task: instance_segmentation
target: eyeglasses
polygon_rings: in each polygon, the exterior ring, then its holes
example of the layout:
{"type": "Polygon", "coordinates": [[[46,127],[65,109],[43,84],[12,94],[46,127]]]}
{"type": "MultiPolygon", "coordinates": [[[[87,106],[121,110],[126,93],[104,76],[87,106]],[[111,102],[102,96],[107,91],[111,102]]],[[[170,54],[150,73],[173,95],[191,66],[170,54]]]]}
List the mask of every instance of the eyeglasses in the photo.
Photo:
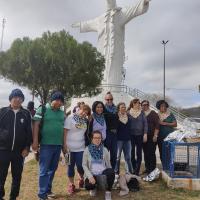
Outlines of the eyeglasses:
{"type": "Polygon", "coordinates": [[[142,104],[142,106],[149,106],[149,104],[142,104]]]}
{"type": "Polygon", "coordinates": [[[142,104],[139,102],[135,102],[137,103],[133,103],[136,104],[142,104]]]}
{"type": "Polygon", "coordinates": [[[103,138],[99,137],[93,137],[93,139],[98,139],[99,140],[103,138]]]}
{"type": "Polygon", "coordinates": [[[113,101],[112,97],[111,99],[106,99],[106,101],[113,101]]]}

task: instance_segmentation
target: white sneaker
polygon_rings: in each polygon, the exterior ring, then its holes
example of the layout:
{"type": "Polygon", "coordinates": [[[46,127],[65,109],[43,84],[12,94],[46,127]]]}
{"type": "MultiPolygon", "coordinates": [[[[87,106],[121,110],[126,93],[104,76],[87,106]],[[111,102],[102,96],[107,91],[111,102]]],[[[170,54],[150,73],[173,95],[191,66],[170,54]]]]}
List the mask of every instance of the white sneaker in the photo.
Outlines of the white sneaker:
{"type": "Polygon", "coordinates": [[[111,192],[110,191],[106,191],[105,194],[105,200],[112,200],[111,196],[111,192]]]}
{"type": "Polygon", "coordinates": [[[89,191],[91,197],[95,197],[96,195],[96,189],[92,190],[89,191]]]}

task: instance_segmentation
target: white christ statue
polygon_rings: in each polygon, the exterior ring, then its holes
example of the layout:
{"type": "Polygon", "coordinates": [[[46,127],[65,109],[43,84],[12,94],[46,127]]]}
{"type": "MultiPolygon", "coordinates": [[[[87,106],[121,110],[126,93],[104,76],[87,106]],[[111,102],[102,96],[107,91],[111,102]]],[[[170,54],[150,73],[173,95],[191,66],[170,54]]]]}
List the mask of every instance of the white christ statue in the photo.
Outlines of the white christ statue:
{"type": "Polygon", "coordinates": [[[149,3],[150,0],[140,0],[136,5],[123,8],[117,7],[116,0],[106,0],[107,4],[107,9],[105,13],[93,19],[87,21],[83,21],[72,24],[72,27],[76,28],[80,28],[80,33],[87,32],[97,32],[98,36],[98,44],[97,48],[100,53],[105,57],[105,67],[103,84],[113,84],[120,85],[122,81],[123,71],[123,67],[125,55],[125,48],[124,44],[125,36],[125,25],[134,18],[148,11],[149,3]]]}

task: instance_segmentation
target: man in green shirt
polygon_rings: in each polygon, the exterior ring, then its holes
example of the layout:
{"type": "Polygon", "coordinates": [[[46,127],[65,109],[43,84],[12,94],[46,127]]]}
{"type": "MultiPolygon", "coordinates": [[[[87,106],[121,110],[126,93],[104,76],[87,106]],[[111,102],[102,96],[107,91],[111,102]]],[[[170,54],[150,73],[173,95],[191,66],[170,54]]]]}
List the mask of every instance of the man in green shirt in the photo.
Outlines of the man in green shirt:
{"type": "Polygon", "coordinates": [[[56,196],[52,192],[52,184],[55,172],[58,166],[61,150],[63,144],[64,134],[63,128],[64,124],[64,112],[61,108],[64,102],[64,97],[61,92],[57,91],[51,95],[51,103],[47,103],[44,108],[42,106],[38,108],[35,115],[33,119],[34,120],[33,145],[32,147],[34,151],[38,151],[39,143],[38,139],[40,124],[42,119],[41,135],[40,148],[40,156],[39,165],[40,169],[39,174],[39,191],[38,196],[40,200],[44,200],[54,196],[56,196]]]}

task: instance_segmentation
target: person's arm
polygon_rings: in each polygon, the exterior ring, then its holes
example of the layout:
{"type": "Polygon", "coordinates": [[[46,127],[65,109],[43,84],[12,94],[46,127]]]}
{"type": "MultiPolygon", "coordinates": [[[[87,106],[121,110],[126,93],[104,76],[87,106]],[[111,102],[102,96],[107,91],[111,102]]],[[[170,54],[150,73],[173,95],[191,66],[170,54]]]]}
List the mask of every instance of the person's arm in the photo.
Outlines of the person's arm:
{"type": "Polygon", "coordinates": [[[31,115],[28,111],[27,116],[27,125],[26,129],[27,135],[26,145],[22,152],[22,155],[24,158],[28,156],[30,149],[30,148],[32,141],[32,122],[31,115]]]}
{"type": "Polygon", "coordinates": [[[91,138],[92,136],[91,137],[93,130],[93,125],[94,119],[95,118],[91,117],[88,123],[88,130],[87,134],[88,140],[88,146],[91,142],[91,138]]]}
{"type": "Polygon", "coordinates": [[[80,28],[80,32],[82,33],[87,32],[96,32],[98,31],[99,17],[97,17],[97,18],[85,21],[77,22],[76,22],[72,24],[72,28],[80,28]]]}
{"type": "Polygon", "coordinates": [[[162,125],[172,127],[177,127],[177,122],[175,117],[171,112],[170,117],[172,118],[172,122],[163,122],[165,121],[159,123],[162,125]]]}
{"type": "Polygon", "coordinates": [[[88,166],[88,159],[89,157],[88,152],[88,148],[86,148],[83,154],[82,166],[84,170],[84,172],[86,176],[89,180],[90,183],[95,184],[96,181],[95,180],[91,172],[90,171],[90,170],[88,166]]]}
{"type": "Polygon", "coordinates": [[[38,151],[39,147],[39,143],[38,139],[39,135],[40,124],[42,119],[42,106],[38,108],[33,118],[33,140],[32,149],[36,152],[38,151]]]}
{"type": "Polygon", "coordinates": [[[67,134],[68,130],[64,128],[64,132],[63,145],[63,152],[66,153],[67,153],[68,149],[67,148],[67,134]]]}
{"type": "Polygon", "coordinates": [[[160,121],[158,114],[154,111],[152,111],[154,115],[152,116],[153,118],[154,127],[155,127],[153,138],[153,142],[157,142],[157,140],[159,133],[160,125],[159,121],[160,121]]]}
{"type": "Polygon", "coordinates": [[[64,125],[64,139],[63,143],[64,141],[63,145],[64,143],[63,149],[65,154],[68,150],[69,150],[67,146],[67,138],[68,132],[71,128],[72,116],[68,116],[65,120],[64,125]]]}
{"type": "Polygon", "coordinates": [[[33,126],[33,141],[32,148],[36,153],[38,151],[39,147],[39,140],[38,142],[39,131],[40,121],[34,121],[33,126]]]}
{"type": "Polygon", "coordinates": [[[177,127],[177,123],[178,122],[174,121],[170,123],[168,122],[161,122],[161,125],[163,125],[171,127],[177,127]]]}
{"type": "Polygon", "coordinates": [[[122,23],[125,24],[132,20],[134,18],[145,13],[145,11],[146,13],[149,7],[149,1],[151,0],[140,0],[137,4],[137,5],[130,6],[122,9],[122,23]]]}
{"type": "Polygon", "coordinates": [[[143,142],[146,143],[147,141],[148,125],[147,120],[147,119],[143,111],[142,113],[143,127],[144,133],[143,138],[143,142]]]}
{"type": "Polygon", "coordinates": [[[26,145],[26,149],[30,150],[30,147],[33,140],[32,125],[32,118],[30,113],[28,113],[27,118],[27,131],[26,129],[27,133],[27,138],[26,145]]]}

